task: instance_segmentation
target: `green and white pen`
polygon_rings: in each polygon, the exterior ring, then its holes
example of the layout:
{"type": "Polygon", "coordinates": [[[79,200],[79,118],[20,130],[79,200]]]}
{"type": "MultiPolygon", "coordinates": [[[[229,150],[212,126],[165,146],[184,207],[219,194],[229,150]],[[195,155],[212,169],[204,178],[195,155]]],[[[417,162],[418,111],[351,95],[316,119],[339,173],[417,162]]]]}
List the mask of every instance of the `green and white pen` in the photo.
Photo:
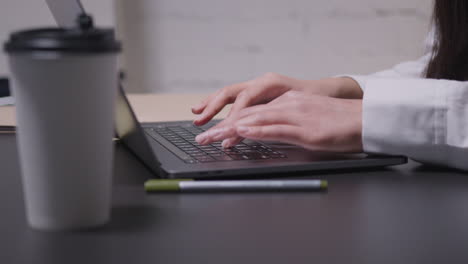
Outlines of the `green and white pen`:
{"type": "Polygon", "coordinates": [[[258,192],[264,192],[275,191],[282,192],[303,191],[301,192],[326,190],[328,187],[328,182],[324,180],[223,180],[213,181],[209,180],[203,181],[196,181],[189,179],[153,179],[145,182],[145,190],[148,192],[258,192]]]}

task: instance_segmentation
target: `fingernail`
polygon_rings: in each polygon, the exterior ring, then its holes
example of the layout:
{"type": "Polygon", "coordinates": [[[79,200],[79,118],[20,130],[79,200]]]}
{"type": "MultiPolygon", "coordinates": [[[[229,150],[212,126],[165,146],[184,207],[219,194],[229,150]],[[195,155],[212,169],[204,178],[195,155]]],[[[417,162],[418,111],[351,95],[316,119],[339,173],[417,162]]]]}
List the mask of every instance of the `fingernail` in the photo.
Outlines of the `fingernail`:
{"type": "Polygon", "coordinates": [[[227,148],[231,147],[231,143],[229,139],[225,139],[225,141],[224,139],[221,145],[223,148],[227,148]]]}
{"type": "Polygon", "coordinates": [[[237,128],[238,133],[245,134],[249,133],[249,128],[244,126],[241,126],[237,128]]]}
{"type": "Polygon", "coordinates": [[[193,121],[195,122],[193,123],[197,124],[201,123],[203,119],[203,117],[199,117],[193,121]]]}
{"type": "Polygon", "coordinates": [[[197,110],[195,109],[199,109],[204,105],[202,103],[199,104],[191,108],[194,109],[197,110]]]}

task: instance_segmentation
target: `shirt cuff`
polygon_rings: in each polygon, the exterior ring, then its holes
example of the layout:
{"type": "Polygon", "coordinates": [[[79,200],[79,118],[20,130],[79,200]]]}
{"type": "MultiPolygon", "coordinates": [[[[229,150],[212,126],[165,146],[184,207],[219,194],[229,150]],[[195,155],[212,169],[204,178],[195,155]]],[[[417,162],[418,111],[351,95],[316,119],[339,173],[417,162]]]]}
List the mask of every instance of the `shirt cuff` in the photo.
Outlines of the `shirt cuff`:
{"type": "Polygon", "coordinates": [[[444,98],[440,94],[440,85],[434,85],[434,81],[421,79],[394,79],[372,78],[366,81],[366,89],[363,100],[363,125],[362,136],[364,151],[370,153],[381,153],[410,156],[424,162],[428,162],[443,159],[435,146],[445,141],[445,123],[446,123],[444,98]]]}

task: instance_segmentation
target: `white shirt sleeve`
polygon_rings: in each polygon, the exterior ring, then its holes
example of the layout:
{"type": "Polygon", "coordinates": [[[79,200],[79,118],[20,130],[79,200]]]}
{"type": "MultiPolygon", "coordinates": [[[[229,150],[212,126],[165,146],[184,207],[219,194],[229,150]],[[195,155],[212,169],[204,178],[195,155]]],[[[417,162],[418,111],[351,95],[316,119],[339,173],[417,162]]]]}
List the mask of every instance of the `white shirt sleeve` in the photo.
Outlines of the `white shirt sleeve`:
{"type": "MultiPolygon", "coordinates": [[[[363,105],[363,146],[365,152],[404,155],[421,162],[468,170],[468,82],[427,79],[423,78],[424,71],[430,59],[431,53],[429,53],[418,60],[400,64],[391,69],[364,76],[349,76],[359,83],[364,92],[363,105]]],[[[426,49],[430,51],[433,44],[433,34],[432,30],[426,42],[426,49]]]]}
{"type": "Polygon", "coordinates": [[[468,82],[462,82],[443,80],[391,78],[372,78],[367,81],[363,102],[363,146],[365,152],[405,155],[417,161],[468,170],[468,82]]]}

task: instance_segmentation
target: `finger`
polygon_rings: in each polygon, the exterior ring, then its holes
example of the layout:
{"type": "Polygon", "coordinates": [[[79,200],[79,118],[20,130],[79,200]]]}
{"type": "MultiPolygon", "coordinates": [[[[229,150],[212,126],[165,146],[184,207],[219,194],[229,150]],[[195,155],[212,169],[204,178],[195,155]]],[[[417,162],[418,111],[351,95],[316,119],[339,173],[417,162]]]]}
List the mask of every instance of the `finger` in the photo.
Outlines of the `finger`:
{"type": "Polygon", "coordinates": [[[195,138],[199,144],[202,142],[205,144],[208,144],[208,142],[213,142],[213,141],[209,139],[216,134],[218,134],[222,129],[226,129],[225,128],[229,122],[228,119],[228,118],[225,119],[215,125],[204,132],[200,134],[195,138]],[[204,142],[206,141],[207,143],[204,142]]]}
{"type": "Polygon", "coordinates": [[[222,144],[223,148],[229,148],[241,142],[244,139],[235,133],[237,133],[235,128],[239,126],[255,126],[275,124],[297,124],[292,117],[283,110],[290,104],[279,104],[277,105],[262,105],[254,106],[243,109],[239,115],[228,118],[224,120],[203,134],[196,138],[205,145],[215,141],[223,140],[222,144]]]}
{"type": "Polygon", "coordinates": [[[193,114],[199,114],[203,112],[203,111],[206,107],[208,103],[209,102],[220,92],[218,91],[216,92],[211,94],[200,102],[199,104],[191,108],[193,114]]]}
{"type": "Polygon", "coordinates": [[[231,118],[226,118],[224,119],[215,125],[208,129],[210,130],[207,131],[212,130],[222,128],[226,126],[231,122],[233,121],[229,120],[231,118]]]}
{"type": "Polygon", "coordinates": [[[283,113],[284,105],[272,106],[260,105],[247,108],[241,111],[242,113],[246,112],[245,116],[232,116],[227,118],[205,132],[199,135],[196,139],[199,144],[209,144],[216,141],[225,140],[223,143],[223,147],[227,148],[239,143],[244,139],[238,136],[235,128],[238,124],[239,120],[246,119],[246,124],[253,124],[258,123],[260,124],[267,123],[271,120],[269,123],[275,123],[275,119],[277,123],[287,123],[289,117],[283,113]],[[266,116],[267,120],[262,121],[263,120],[262,116],[266,116]],[[248,115],[249,118],[244,118],[248,115]]]}
{"type": "Polygon", "coordinates": [[[203,133],[198,137],[197,138],[205,144],[209,144],[209,143],[221,140],[223,140],[222,145],[224,148],[228,148],[239,143],[244,139],[236,135],[235,137],[227,138],[235,133],[235,129],[232,125],[233,122],[232,122],[227,118],[211,128],[207,131],[203,133]],[[211,137],[211,135],[209,134],[205,136],[205,133],[211,133],[216,134],[216,137],[211,137]],[[228,132],[226,133],[210,132],[213,131],[219,131],[219,130],[223,131],[223,130],[228,132]],[[226,127],[230,127],[228,128],[226,130],[226,127]],[[207,137],[206,141],[205,137],[207,137]]]}
{"type": "Polygon", "coordinates": [[[271,84],[259,81],[254,81],[250,83],[252,89],[247,89],[240,93],[238,98],[235,101],[228,115],[228,117],[235,115],[244,108],[254,105],[268,102],[286,92],[288,88],[280,86],[272,86],[271,84]]]}
{"type": "Polygon", "coordinates": [[[236,129],[232,126],[227,126],[221,128],[211,129],[203,133],[196,136],[195,140],[196,140],[198,144],[203,145],[209,144],[216,141],[220,141],[225,139],[228,138],[237,136],[237,134],[236,129]]]}
{"type": "MultiPolygon", "coordinates": [[[[267,97],[265,97],[265,90],[269,88],[265,86],[258,86],[254,88],[241,92],[235,100],[235,102],[227,118],[222,121],[208,131],[198,136],[196,141],[200,144],[208,144],[215,141],[226,139],[231,136],[234,122],[238,119],[237,112],[243,112],[244,116],[258,111],[263,111],[265,112],[275,110],[273,109],[284,107],[285,105],[268,106],[264,105],[249,107],[248,106],[252,104],[261,102],[264,100],[271,100],[267,97]]],[[[236,136],[225,142],[224,141],[224,146],[228,147],[239,143],[243,138],[236,136]]],[[[280,93],[285,93],[286,89],[277,89],[273,95],[275,98],[280,93]]]]}
{"type": "Polygon", "coordinates": [[[254,126],[248,127],[244,126],[238,127],[236,131],[240,136],[253,140],[281,141],[282,142],[298,145],[304,145],[304,132],[302,128],[297,126],[287,125],[268,125],[266,126],[254,126]]]}
{"type": "Polygon", "coordinates": [[[240,93],[238,98],[236,98],[236,100],[230,110],[227,116],[228,118],[233,116],[242,109],[243,109],[255,103],[255,99],[254,97],[256,93],[255,91],[251,91],[247,92],[245,89],[245,91],[240,93]]]}
{"type": "Polygon", "coordinates": [[[224,88],[219,92],[210,100],[209,100],[200,117],[197,118],[194,122],[194,124],[200,126],[205,124],[213,118],[217,114],[228,104],[233,103],[241,90],[245,88],[245,84],[241,83],[241,84],[232,85],[224,88]]]}
{"type": "Polygon", "coordinates": [[[297,122],[296,119],[297,119],[295,115],[289,111],[275,110],[266,110],[248,115],[240,119],[236,122],[234,126],[237,127],[245,126],[247,127],[254,126],[277,125],[281,124],[288,125],[299,125],[300,122],[297,122]]]}
{"type": "Polygon", "coordinates": [[[244,138],[238,136],[236,137],[228,138],[224,140],[223,139],[222,146],[224,148],[229,148],[234,146],[240,143],[244,138]]]}
{"type": "Polygon", "coordinates": [[[266,104],[253,106],[243,109],[235,116],[231,122],[234,122],[244,118],[250,115],[268,113],[266,112],[275,111],[283,112],[285,108],[290,108],[290,103],[286,101],[285,102],[276,104],[266,104]]]}

